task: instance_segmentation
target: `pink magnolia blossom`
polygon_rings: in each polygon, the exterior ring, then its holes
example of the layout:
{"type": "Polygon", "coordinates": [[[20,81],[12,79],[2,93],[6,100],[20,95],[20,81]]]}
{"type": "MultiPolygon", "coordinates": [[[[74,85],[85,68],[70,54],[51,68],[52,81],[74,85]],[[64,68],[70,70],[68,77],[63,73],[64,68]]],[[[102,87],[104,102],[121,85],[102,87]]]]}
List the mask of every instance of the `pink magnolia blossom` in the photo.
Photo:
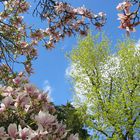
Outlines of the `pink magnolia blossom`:
{"type": "Polygon", "coordinates": [[[117,7],[116,8],[116,9],[122,11],[120,10],[124,10],[129,8],[133,5],[129,2],[121,2],[123,3],[119,3],[117,7]]]}
{"type": "Polygon", "coordinates": [[[26,89],[27,93],[31,94],[35,92],[36,88],[32,85],[30,84],[26,84],[25,87],[25,91],[26,89]]]}
{"type": "Polygon", "coordinates": [[[10,95],[14,94],[13,88],[9,86],[7,87],[3,87],[2,92],[3,90],[3,94],[1,95],[6,96],[12,96],[10,95]]]}
{"type": "Polygon", "coordinates": [[[39,89],[38,91],[37,89],[34,85],[30,84],[26,84],[25,87],[25,91],[30,95],[28,96],[36,97],[37,98],[40,92],[39,93],[39,89]]]}
{"type": "Polygon", "coordinates": [[[45,93],[40,93],[38,94],[38,98],[37,98],[40,102],[41,100],[47,103],[49,99],[48,95],[45,91],[45,93]]]}
{"type": "Polygon", "coordinates": [[[11,123],[8,127],[8,133],[10,137],[15,138],[16,138],[17,134],[17,126],[14,122],[12,125],[11,123]]]}
{"type": "Polygon", "coordinates": [[[48,131],[44,130],[44,129],[40,124],[38,128],[36,131],[30,130],[29,139],[36,140],[40,139],[44,137],[44,138],[48,137],[45,135],[48,134],[48,131]]]}
{"type": "Polygon", "coordinates": [[[14,79],[13,80],[14,83],[16,84],[20,84],[21,80],[21,77],[17,76],[19,77],[17,77],[14,79]]]}
{"type": "Polygon", "coordinates": [[[69,140],[79,140],[78,135],[78,134],[73,135],[72,133],[68,139],[69,140]]]}
{"type": "MultiPolygon", "coordinates": [[[[126,15],[122,14],[118,14],[118,20],[120,20],[124,22],[124,21],[128,19],[128,17],[126,15]]],[[[129,20],[130,22],[130,19],[129,20]]]]}
{"type": "Polygon", "coordinates": [[[10,107],[10,106],[14,101],[12,97],[10,96],[5,97],[2,101],[2,102],[5,106],[6,108],[9,107],[10,107]]]}
{"type": "Polygon", "coordinates": [[[30,99],[27,93],[25,92],[19,92],[16,100],[15,105],[16,107],[20,106],[26,109],[25,107],[26,105],[30,105],[30,99]]]}
{"type": "Polygon", "coordinates": [[[26,104],[24,107],[25,112],[28,112],[31,106],[31,103],[30,105],[26,104]]]}
{"type": "Polygon", "coordinates": [[[134,28],[132,23],[131,25],[131,17],[128,16],[123,14],[118,14],[118,16],[119,18],[117,19],[121,21],[121,23],[119,27],[121,29],[126,29],[127,32],[135,32],[135,28],[134,28]]]}
{"type": "Polygon", "coordinates": [[[27,138],[30,134],[30,129],[26,127],[22,129],[20,125],[19,127],[19,136],[22,140],[26,140],[27,138]]]}
{"type": "Polygon", "coordinates": [[[38,115],[35,116],[35,120],[40,124],[43,126],[50,124],[54,122],[56,118],[57,117],[50,114],[47,112],[40,111],[38,114],[38,115]]]}

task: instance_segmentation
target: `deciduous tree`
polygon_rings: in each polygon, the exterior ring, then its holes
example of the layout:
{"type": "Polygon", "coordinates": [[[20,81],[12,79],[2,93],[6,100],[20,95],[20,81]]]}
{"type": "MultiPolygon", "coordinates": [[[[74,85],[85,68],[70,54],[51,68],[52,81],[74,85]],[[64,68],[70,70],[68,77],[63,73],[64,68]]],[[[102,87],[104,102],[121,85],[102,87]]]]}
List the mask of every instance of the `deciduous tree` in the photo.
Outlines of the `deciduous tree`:
{"type": "Polygon", "coordinates": [[[75,107],[70,103],[68,103],[65,105],[55,106],[56,112],[57,117],[59,121],[63,121],[66,124],[67,128],[68,130],[69,128],[70,133],[74,133],[72,134],[78,133],[79,135],[79,140],[86,140],[90,139],[90,135],[89,135],[87,130],[84,127],[84,121],[80,115],[79,114],[75,107]]]}
{"type": "Polygon", "coordinates": [[[79,41],[78,47],[72,50],[71,54],[70,52],[71,66],[69,72],[74,87],[75,99],[73,104],[79,111],[83,117],[88,128],[90,128],[93,130],[93,134],[99,138],[106,139],[110,139],[131,140],[140,138],[140,91],[140,70],[140,47],[136,47],[135,42],[131,40],[125,40],[117,45],[117,51],[113,54],[111,53],[110,48],[110,44],[107,38],[99,36],[93,37],[90,35],[84,39],[79,41]]]}

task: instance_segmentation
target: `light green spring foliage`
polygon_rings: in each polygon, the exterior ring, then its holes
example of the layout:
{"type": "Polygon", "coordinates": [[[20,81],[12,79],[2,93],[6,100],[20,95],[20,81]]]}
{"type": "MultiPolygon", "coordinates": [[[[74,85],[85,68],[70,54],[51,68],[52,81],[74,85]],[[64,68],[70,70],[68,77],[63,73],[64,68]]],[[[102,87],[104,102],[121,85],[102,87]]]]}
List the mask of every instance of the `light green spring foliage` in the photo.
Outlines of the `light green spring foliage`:
{"type": "Polygon", "coordinates": [[[98,35],[93,37],[89,34],[87,37],[79,41],[78,47],[72,50],[70,54],[71,63],[71,67],[69,72],[74,88],[75,95],[75,99],[73,104],[78,108],[80,114],[85,120],[86,125],[93,130],[93,139],[97,139],[122,140],[127,140],[140,139],[140,84],[140,47],[136,47],[134,41],[126,39],[126,40],[117,44],[118,51],[114,55],[110,51],[110,43],[108,39],[103,35],[98,35]]]}

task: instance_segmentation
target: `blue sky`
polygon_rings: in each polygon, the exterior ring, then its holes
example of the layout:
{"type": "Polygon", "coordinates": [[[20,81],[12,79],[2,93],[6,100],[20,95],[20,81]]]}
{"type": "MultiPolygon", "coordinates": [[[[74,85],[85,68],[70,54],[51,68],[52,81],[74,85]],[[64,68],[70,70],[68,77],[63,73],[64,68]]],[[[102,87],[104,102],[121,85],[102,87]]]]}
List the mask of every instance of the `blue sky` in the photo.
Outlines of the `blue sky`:
{"type": "MultiPolygon", "coordinates": [[[[77,37],[75,36],[76,37],[66,38],[55,46],[57,47],[51,50],[47,50],[41,46],[41,43],[38,48],[39,54],[39,55],[38,59],[33,63],[34,71],[35,72],[31,77],[30,79],[32,83],[36,85],[38,88],[47,90],[47,89],[51,90],[51,95],[50,95],[53,100],[55,104],[64,104],[72,99],[72,93],[70,84],[66,76],[66,70],[69,65],[70,65],[69,61],[65,58],[65,53],[70,51],[72,48],[76,46],[77,42],[77,37]]],[[[104,31],[112,41],[113,44],[115,44],[117,40],[122,38],[125,34],[125,32],[117,28],[119,26],[119,22],[117,19],[117,12],[116,7],[119,2],[119,0],[113,1],[115,0],[69,0],[68,2],[72,4],[74,7],[86,5],[84,6],[90,9],[95,13],[97,13],[101,11],[105,12],[107,15],[107,22],[105,26],[103,27],[102,31],[104,31]]],[[[47,23],[45,22],[40,23],[39,19],[33,19],[28,15],[24,17],[28,23],[33,24],[37,27],[42,28],[47,28],[47,23]]],[[[133,37],[138,40],[139,38],[139,31],[135,32],[137,33],[132,34],[133,37]]],[[[97,33],[97,32],[93,25],[91,28],[93,32],[93,35],[97,33]]],[[[31,2],[34,0],[30,1],[31,2]]]]}

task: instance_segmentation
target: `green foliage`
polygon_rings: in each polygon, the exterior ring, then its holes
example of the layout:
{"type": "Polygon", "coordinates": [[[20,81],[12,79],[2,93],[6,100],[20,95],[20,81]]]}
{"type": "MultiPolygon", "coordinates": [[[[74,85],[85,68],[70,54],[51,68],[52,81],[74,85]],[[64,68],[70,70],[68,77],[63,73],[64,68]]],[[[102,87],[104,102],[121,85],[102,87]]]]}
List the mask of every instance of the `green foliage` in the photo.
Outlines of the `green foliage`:
{"type": "Polygon", "coordinates": [[[57,118],[59,121],[63,121],[64,125],[65,123],[67,127],[68,130],[69,128],[70,133],[76,134],[77,132],[79,135],[79,140],[85,140],[89,138],[90,136],[87,132],[87,130],[83,129],[84,125],[84,122],[77,111],[71,104],[72,103],[67,103],[66,105],[56,106],[55,106],[57,117],[57,118]]]}
{"type": "Polygon", "coordinates": [[[72,78],[72,82],[74,86],[75,98],[74,103],[80,113],[82,114],[86,124],[89,128],[93,129],[93,133],[97,140],[101,138],[114,140],[119,139],[125,140],[128,139],[132,140],[140,138],[140,92],[140,48],[135,46],[135,42],[131,40],[127,39],[123,42],[119,42],[117,46],[118,50],[115,54],[110,53],[110,43],[108,39],[103,35],[98,35],[93,37],[89,34],[87,37],[79,41],[78,47],[70,52],[71,66],[70,77],[72,78]]]}

